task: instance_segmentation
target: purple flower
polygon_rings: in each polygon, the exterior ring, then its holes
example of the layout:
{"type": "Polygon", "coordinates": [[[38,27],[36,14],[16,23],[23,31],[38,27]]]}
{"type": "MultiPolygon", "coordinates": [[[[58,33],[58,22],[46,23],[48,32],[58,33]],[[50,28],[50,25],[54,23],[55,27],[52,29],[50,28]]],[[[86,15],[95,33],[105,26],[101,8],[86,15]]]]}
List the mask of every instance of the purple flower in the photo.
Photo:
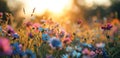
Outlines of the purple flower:
{"type": "Polygon", "coordinates": [[[12,35],[14,39],[19,38],[19,35],[16,33],[12,34],[12,35]]]}
{"type": "Polygon", "coordinates": [[[107,25],[107,30],[110,30],[113,26],[109,23],[107,25]]]}
{"type": "Polygon", "coordinates": [[[7,32],[10,34],[14,34],[15,33],[13,28],[9,25],[7,27],[7,32]]]}
{"type": "Polygon", "coordinates": [[[113,26],[109,23],[106,25],[101,27],[101,29],[106,30],[111,30],[111,29],[113,26]]]}
{"type": "Polygon", "coordinates": [[[32,33],[30,33],[27,35],[31,38],[33,38],[34,37],[32,33]]]}

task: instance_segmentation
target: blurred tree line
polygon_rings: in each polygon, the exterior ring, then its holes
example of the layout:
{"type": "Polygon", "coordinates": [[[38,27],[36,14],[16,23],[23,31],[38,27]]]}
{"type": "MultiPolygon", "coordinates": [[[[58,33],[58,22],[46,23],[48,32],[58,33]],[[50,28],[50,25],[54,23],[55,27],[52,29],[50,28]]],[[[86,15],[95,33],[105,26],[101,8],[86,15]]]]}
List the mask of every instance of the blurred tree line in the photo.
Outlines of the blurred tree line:
{"type": "Polygon", "coordinates": [[[103,6],[97,6],[96,8],[90,9],[86,9],[84,8],[85,11],[83,12],[86,12],[84,15],[86,19],[90,19],[88,18],[96,15],[99,19],[103,19],[104,17],[118,18],[120,21],[120,0],[111,0],[112,4],[111,6],[107,8],[103,6]],[[111,16],[112,13],[112,17],[111,16]]]}
{"type": "MultiPolygon", "coordinates": [[[[97,6],[97,8],[93,9],[85,9],[84,7],[80,7],[85,13],[84,12],[84,17],[87,19],[89,19],[90,15],[91,16],[97,15],[98,17],[98,18],[102,19],[104,17],[108,16],[112,13],[115,15],[112,17],[116,17],[120,19],[120,0],[111,0],[112,4],[109,8],[105,8],[102,6],[97,6]],[[114,14],[117,13],[116,15],[114,14]]],[[[6,18],[5,15],[5,12],[9,12],[10,14],[10,11],[8,7],[6,2],[4,0],[0,0],[0,12],[3,12],[3,20],[7,19],[6,18]]]]}
{"type": "Polygon", "coordinates": [[[6,20],[6,13],[5,15],[6,12],[10,13],[10,11],[8,7],[6,2],[4,0],[0,0],[0,12],[4,13],[3,14],[3,15],[2,19],[5,20],[6,20]]]}

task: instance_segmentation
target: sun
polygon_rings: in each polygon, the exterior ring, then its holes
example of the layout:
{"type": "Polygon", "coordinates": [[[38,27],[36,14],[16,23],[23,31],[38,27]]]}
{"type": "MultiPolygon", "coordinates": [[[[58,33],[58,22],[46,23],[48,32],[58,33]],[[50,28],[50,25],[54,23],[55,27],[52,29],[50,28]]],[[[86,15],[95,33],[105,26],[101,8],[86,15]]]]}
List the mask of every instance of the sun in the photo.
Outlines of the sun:
{"type": "Polygon", "coordinates": [[[52,13],[61,13],[65,10],[64,9],[70,6],[72,0],[24,0],[23,4],[24,2],[24,7],[26,10],[27,14],[31,14],[33,9],[35,8],[35,13],[38,14],[42,14],[46,11],[50,11],[52,13]]]}

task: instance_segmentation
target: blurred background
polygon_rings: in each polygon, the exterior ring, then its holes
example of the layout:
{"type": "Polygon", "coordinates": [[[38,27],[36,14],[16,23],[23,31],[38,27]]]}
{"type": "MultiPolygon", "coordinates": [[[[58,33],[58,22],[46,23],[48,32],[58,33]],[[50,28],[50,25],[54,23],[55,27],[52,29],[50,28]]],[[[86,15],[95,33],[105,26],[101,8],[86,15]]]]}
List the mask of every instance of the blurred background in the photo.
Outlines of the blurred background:
{"type": "MultiPolygon", "coordinates": [[[[38,21],[42,19],[53,19],[51,20],[56,21],[62,25],[65,29],[68,28],[68,25],[70,25],[69,29],[70,28],[72,30],[74,24],[80,20],[82,20],[88,23],[90,23],[95,20],[101,23],[103,23],[104,20],[107,20],[108,22],[113,20],[114,19],[120,19],[120,1],[118,0],[33,0],[35,1],[31,0],[14,0],[16,1],[10,0],[0,0],[0,12],[4,13],[3,14],[3,16],[2,20],[5,20],[6,22],[6,17],[5,13],[8,12],[6,13],[11,13],[14,18],[15,21],[16,19],[16,23],[21,23],[23,21],[35,20],[38,21]],[[66,26],[67,24],[67,27],[66,26]]],[[[16,25],[15,23],[14,25],[16,25]]]]}

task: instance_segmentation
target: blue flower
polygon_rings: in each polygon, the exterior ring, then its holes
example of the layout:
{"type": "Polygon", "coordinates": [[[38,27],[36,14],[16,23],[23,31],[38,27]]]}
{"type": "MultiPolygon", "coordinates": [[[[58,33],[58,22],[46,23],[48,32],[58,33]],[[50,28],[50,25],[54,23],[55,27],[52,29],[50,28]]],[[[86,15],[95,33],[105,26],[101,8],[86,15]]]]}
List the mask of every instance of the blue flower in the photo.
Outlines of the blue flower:
{"type": "Polygon", "coordinates": [[[104,58],[108,58],[108,55],[106,50],[104,49],[101,51],[103,52],[103,56],[104,58]]]}
{"type": "Polygon", "coordinates": [[[90,44],[88,44],[86,45],[90,48],[94,47],[90,44]]]}
{"type": "Polygon", "coordinates": [[[63,56],[62,54],[62,58],[69,58],[69,55],[68,54],[64,54],[63,56]]]}
{"type": "Polygon", "coordinates": [[[82,51],[82,48],[79,46],[75,46],[75,49],[78,51],[82,51]]]}
{"type": "Polygon", "coordinates": [[[22,51],[18,54],[22,57],[30,55],[30,58],[36,58],[35,52],[34,54],[31,50],[27,49],[28,50],[22,51]]]}
{"type": "Polygon", "coordinates": [[[66,49],[67,52],[70,52],[74,49],[70,46],[67,46],[66,49]]]}
{"type": "Polygon", "coordinates": [[[15,44],[14,42],[11,46],[14,48],[13,53],[15,55],[20,53],[21,52],[21,48],[19,47],[19,43],[17,41],[15,44]]]}
{"type": "Polygon", "coordinates": [[[43,31],[45,29],[41,27],[38,28],[39,31],[43,31]]]}
{"type": "Polygon", "coordinates": [[[72,52],[72,57],[75,58],[73,57],[80,58],[81,54],[82,53],[80,53],[75,50],[72,52]]]}
{"type": "Polygon", "coordinates": [[[75,50],[73,50],[72,55],[72,57],[75,57],[77,53],[75,50]]]}
{"type": "Polygon", "coordinates": [[[62,45],[61,41],[57,39],[53,39],[51,42],[52,46],[58,48],[58,47],[62,47],[62,45]]]}
{"type": "Polygon", "coordinates": [[[82,46],[89,46],[85,43],[82,43],[82,46]]]}
{"type": "Polygon", "coordinates": [[[30,55],[30,58],[36,58],[35,52],[34,54],[31,50],[28,49],[24,52],[28,55],[30,55]]]}
{"type": "Polygon", "coordinates": [[[19,54],[21,57],[26,56],[26,53],[23,51],[22,50],[19,54]]]}
{"type": "Polygon", "coordinates": [[[15,38],[13,39],[19,38],[19,35],[16,33],[15,33],[11,35],[15,38]]]}
{"type": "Polygon", "coordinates": [[[50,38],[51,37],[47,34],[43,33],[42,36],[42,40],[44,41],[48,41],[50,38]]]}
{"type": "Polygon", "coordinates": [[[2,27],[0,25],[0,32],[2,32],[2,27]]]}

